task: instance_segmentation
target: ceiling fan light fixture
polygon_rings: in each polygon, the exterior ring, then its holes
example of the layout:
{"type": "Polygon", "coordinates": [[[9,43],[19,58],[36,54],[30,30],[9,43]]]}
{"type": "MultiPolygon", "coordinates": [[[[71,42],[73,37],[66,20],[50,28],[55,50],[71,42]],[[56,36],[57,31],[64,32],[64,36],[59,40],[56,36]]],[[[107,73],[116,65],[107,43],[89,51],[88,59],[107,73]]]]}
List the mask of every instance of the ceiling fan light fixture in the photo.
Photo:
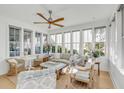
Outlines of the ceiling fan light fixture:
{"type": "Polygon", "coordinates": [[[49,17],[48,19],[43,15],[41,13],[37,13],[37,15],[43,18],[46,22],[32,22],[35,24],[49,24],[48,28],[50,29],[51,27],[51,25],[59,26],[60,27],[65,27],[63,25],[55,23],[58,22],[63,21],[64,20],[63,16],[62,18],[60,18],[53,20],[51,16],[52,12],[52,10],[50,10],[48,11],[50,16],[49,17]]]}

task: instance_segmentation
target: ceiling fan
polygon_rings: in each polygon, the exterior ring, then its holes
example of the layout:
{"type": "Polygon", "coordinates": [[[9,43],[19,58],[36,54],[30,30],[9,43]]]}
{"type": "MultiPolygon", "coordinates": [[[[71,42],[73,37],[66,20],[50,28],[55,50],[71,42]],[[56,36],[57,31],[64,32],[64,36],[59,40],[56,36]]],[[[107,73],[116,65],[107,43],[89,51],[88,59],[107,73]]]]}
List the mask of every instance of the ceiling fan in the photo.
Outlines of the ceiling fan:
{"type": "Polygon", "coordinates": [[[51,25],[59,26],[60,27],[64,27],[64,25],[57,24],[56,22],[59,22],[64,20],[63,16],[62,18],[60,18],[53,20],[51,16],[52,12],[52,10],[50,10],[48,11],[50,16],[49,17],[48,19],[40,13],[37,13],[37,15],[43,18],[46,22],[32,22],[35,24],[49,24],[48,28],[50,29],[51,27],[51,25]]]}

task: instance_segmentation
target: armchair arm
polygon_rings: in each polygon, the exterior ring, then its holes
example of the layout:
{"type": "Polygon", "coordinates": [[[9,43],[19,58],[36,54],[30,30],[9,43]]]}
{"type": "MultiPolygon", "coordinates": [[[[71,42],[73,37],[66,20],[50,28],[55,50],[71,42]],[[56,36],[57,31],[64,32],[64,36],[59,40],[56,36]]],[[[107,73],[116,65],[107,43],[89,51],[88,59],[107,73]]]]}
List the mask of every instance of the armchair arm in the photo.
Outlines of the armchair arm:
{"type": "Polygon", "coordinates": [[[77,69],[81,71],[90,71],[90,68],[86,67],[78,66],[76,66],[77,69]]]}
{"type": "Polygon", "coordinates": [[[15,66],[17,65],[17,61],[13,59],[9,59],[5,61],[10,65],[15,66]]]}
{"type": "Polygon", "coordinates": [[[14,68],[12,67],[16,68],[17,66],[17,64],[16,63],[8,62],[11,68],[14,68]]]}

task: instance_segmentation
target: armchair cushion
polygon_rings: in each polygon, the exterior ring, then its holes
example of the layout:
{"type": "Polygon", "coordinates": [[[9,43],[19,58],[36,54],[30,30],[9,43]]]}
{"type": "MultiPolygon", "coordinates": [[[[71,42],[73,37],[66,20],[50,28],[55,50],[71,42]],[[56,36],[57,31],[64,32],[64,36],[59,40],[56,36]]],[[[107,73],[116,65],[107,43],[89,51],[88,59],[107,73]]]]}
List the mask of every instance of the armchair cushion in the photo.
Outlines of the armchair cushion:
{"type": "Polygon", "coordinates": [[[80,80],[80,81],[83,80],[89,81],[89,73],[90,75],[89,71],[78,71],[75,75],[75,79],[80,80]]]}
{"type": "Polygon", "coordinates": [[[17,64],[18,62],[14,59],[10,58],[12,59],[8,59],[7,62],[12,63],[13,63],[17,64]]]}

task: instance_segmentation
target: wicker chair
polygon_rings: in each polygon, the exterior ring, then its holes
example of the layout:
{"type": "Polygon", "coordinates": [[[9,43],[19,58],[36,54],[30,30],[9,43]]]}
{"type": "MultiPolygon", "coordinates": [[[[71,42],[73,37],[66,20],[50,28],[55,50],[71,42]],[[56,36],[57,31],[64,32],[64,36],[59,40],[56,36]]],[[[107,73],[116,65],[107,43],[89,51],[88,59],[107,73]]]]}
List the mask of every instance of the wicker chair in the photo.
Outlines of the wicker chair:
{"type": "Polygon", "coordinates": [[[25,61],[22,59],[10,58],[6,60],[9,65],[10,68],[7,74],[8,75],[15,75],[19,72],[25,70],[25,61]]]}

